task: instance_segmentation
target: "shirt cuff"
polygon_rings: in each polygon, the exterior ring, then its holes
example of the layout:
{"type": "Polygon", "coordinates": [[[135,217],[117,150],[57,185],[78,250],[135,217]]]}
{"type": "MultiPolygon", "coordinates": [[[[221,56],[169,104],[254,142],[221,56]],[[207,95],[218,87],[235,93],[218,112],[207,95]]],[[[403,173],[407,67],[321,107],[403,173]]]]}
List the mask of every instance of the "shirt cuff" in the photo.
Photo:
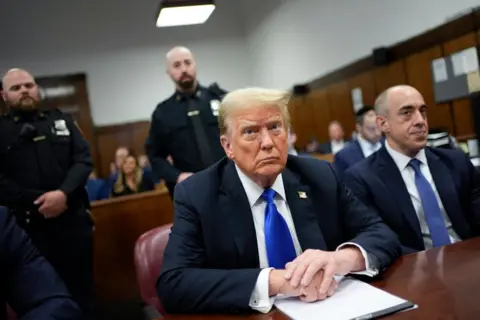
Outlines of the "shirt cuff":
{"type": "Polygon", "coordinates": [[[270,273],[273,268],[262,269],[257,279],[256,284],[253,291],[250,299],[249,306],[254,310],[258,311],[262,313],[268,313],[272,308],[276,297],[269,297],[269,277],[270,273]]]}
{"type": "Polygon", "coordinates": [[[353,246],[357,247],[360,251],[365,261],[366,270],[357,272],[352,272],[349,274],[364,275],[372,277],[377,276],[379,272],[375,265],[371,262],[368,254],[364,248],[357,244],[352,242],[346,242],[337,247],[336,251],[338,251],[347,246],[353,246]]]}

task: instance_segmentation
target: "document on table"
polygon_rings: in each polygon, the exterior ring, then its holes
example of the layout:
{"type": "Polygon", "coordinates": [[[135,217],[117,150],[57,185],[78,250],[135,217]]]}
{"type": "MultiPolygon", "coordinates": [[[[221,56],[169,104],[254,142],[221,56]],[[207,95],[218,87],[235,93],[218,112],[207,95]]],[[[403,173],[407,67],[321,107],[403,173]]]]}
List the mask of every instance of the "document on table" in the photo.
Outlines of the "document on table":
{"type": "Polygon", "coordinates": [[[413,303],[393,295],[368,284],[352,278],[347,277],[340,282],[336,292],[334,295],[322,301],[310,303],[303,302],[297,298],[291,298],[279,299],[275,302],[275,306],[282,312],[289,317],[295,320],[316,320],[320,319],[337,320],[355,320],[374,319],[415,307],[413,303]]]}

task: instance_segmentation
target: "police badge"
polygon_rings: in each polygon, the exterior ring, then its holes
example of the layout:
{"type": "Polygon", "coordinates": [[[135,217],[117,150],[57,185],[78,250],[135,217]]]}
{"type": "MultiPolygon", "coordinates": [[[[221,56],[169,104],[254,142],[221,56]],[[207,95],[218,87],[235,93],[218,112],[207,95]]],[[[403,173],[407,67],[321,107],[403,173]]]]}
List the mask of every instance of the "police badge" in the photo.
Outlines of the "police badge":
{"type": "Polygon", "coordinates": [[[216,116],[218,116],[219,109],[221,104],[219,100],[211,100],[210,103],[211,110],[213,115],[216,116]]]}

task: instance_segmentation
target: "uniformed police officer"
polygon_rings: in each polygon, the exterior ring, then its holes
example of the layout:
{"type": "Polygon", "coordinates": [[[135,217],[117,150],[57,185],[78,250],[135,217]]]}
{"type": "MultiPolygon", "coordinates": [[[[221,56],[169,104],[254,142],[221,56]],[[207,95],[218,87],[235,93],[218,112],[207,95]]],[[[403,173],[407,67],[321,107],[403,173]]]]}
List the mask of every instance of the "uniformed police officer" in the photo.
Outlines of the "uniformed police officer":
{"type": "Polygon", "coordinates": [[[175,93],[169,98],[160,103],[153,112],[149,136],[146,145],[146,149],[154,173],[158,179],[164,179],[171,193],[175,184],[180,182],[196,172],[202,170],[225,156],[224,151],[220,143],[217,117],[220,101],[226,93],[215,84],[207,88],[200,85],[196,78],[196,64],[192,52],[184,47],[176,47],[167,53],[167,72],[177,88],[175,93]],[[169,154],[173,160],[173,165],[166,160],[169,154]]]}
{"type": "Polygon", "coordinates": [[[85,187],[87,179],[92,169],[92,161],[87,143],[72,119],[57,110],[47,111],[39,110],[40,100],[39,89],[32,76],[26,71],[19,69],[12,69],[5,74],[2,81],[2,96],[9,110],[8,114],[0,118],[0,204],[8,206],[17,218],[17,222],[29,235],[40,252],[53,265],[84,312],[93,318],[92,222],[88,213],[88,198],[85,187]]]}

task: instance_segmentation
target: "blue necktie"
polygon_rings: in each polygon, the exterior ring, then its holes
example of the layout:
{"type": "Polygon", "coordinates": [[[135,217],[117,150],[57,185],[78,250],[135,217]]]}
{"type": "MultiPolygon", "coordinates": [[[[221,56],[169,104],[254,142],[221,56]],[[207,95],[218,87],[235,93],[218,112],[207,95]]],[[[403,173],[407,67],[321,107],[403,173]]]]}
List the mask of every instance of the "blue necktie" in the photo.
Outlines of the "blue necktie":
{"type": "Polygon", "coordinates": [[[267,203],[265,210],[265,223],[264,228],[266,248],[269,266],[278,269],[284,269],[287,263],[293,261],[296,257],[296,253],[291,235],[286,222],[278,211],[274,201],[275,191],[271,189],[267,189],[263,192],[262,197],[267,203]]]}
{"type": "Polygon", "coordinates": [[[440,208],[436,197],[431,185],[422,174],[420,168],[421,162],[417,159],[412,159],[409,164],[415,172],[415,183],[419,193],[427,223],[429,228],[430,234],[434,247],[442,246],[450,244],[451,242],[445,222],[445,221],[440,208]]]}

